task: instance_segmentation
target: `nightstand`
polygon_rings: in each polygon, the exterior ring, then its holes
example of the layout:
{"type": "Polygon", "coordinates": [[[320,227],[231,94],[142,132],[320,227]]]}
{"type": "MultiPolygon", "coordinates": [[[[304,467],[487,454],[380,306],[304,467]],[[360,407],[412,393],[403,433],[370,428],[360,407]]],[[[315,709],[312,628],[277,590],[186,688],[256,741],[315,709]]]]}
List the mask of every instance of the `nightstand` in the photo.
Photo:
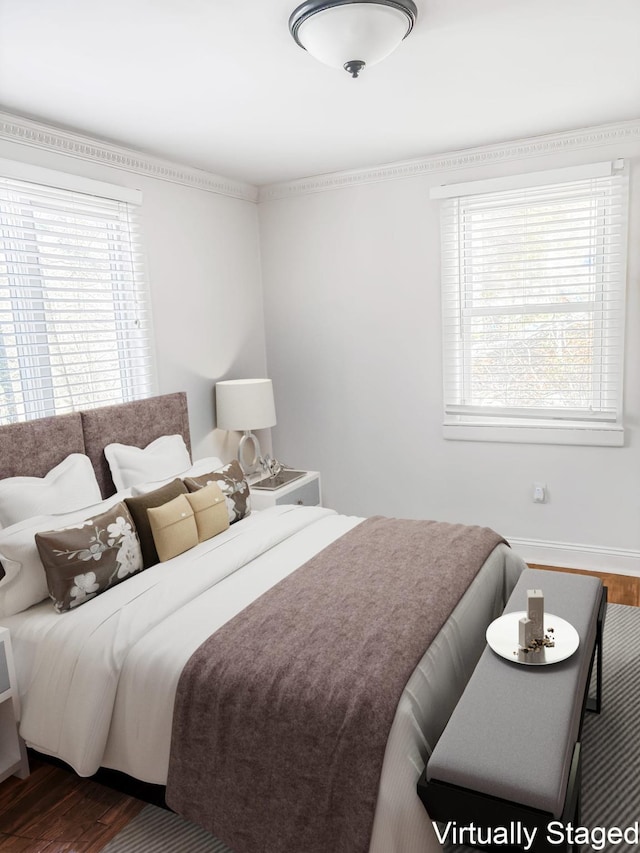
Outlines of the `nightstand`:
{"type": "Polygon", "coordinates": [[[310,506],[321,506],[320,472],[308,471],[304,475],[281,487],[273,490],[262,490],[251,487],[251,503],[252,509],[259,510],[278,505],[292,504],[310,506]]]}
{"type": "Polygon", "coordinates": [[[18,734],[17,721],[20,715],[19,698],[16,681],[15,670],[9,630],[0,626],[0,783],[13,774],[23,778],[29,775],[28,761],[25,747],[18,734]]]}

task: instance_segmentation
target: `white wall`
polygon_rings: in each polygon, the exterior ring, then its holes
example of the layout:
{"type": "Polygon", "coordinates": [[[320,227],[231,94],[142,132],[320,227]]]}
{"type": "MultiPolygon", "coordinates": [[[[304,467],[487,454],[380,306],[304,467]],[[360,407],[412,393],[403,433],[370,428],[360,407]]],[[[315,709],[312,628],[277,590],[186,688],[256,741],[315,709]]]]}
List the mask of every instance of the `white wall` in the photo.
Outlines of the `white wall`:
{"type": "Polygon", "coordinates": [[[31,163],[143,190],[142,227],[152,301],[159,392],[187,391],[194,458],[215,454],[229,459],[235,452],[237,437],[214,429],[214,384],[219,378],[266,374],[257,212],[255,203],[205,190],[10,141],[0,140],[0,157],[31,163]]]}
{"type": "Polygon", "coordinates": [[[400,178],[372,182],[335,178],[264,193],[260,217],[268,367],[275,389],[279,425],[272,431],[275,455],[291,464],[321,470],[325,503],[347,513],[422,517],[489,525],[516,541],[527,558],[560,564],[640,571],[640,320],[638,236],[640,228],[640,134],[634,133],[613,144],[539,146],[553,152],[531,157],[536,142],[528,146],[525,160],[489,155],[470,158],[474,165],[450,171],[399,169],[400,178]],[[444,441],[441,434],[442,411],[438,203],[429,199],[429,188],[434,185],[615,158],[631,159],[632,175],[626,365],[626,442],[622,449],[444,441]],[[547,483],[549,502],[535,505],[530,498],[534,480],[547,483]]]}
{"type": "MultiPolygon", "coordinates": [[[[215,453],[230,459],[239,436],[214,430],[213,387],[219,378],[270,375],[274,381],[279,422],[273,433],[275,452],[284,462],[321,470],[325,503],[347,513],[426,517],[491,525],[516,542],[526,556],[548,562],[640,572],[640,320],[638,237],[640,221],[640,128],[631,133],[594,132],[594,149],[570,136],[529,142],[522,162],[513,153],[519,146],[497,147],[466,155],[417,164],[382,170],[378,183],[374,174],[331,176],[265,192],[262,204],[189,185],[106,164],[110,155],[96,157],[89,144],[87,157],[65,155],[65,134],[37,146],[0,138],[0,156],[141,189],[143,193],[142,217],[153,308],[160,394],[180,389],[188,392],[194,457],[215,453]],[[626,357],[626,443],[624,448],[590,448],[446,442],[441,437],[441,382],[438,206],[428,198],[431,185],[614,158],[629,158],[632,169],[629,281],[626,357]],[[540,506],[530,501],[533,480],[547,482],[550,502],[540,506]],[[268,372],[265,357],[265,324],[268,343],[268,372]]],[[[270,449],[268,432],[262,446],[270,449]]]]}

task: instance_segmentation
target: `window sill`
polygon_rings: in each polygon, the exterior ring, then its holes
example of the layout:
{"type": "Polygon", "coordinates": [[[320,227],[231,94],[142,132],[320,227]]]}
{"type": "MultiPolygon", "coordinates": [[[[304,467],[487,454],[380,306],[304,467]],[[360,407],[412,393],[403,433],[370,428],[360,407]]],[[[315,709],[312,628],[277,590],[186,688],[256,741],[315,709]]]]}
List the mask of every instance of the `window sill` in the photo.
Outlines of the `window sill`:
{"type": "Polygon", "coordinates": [[[517,424],[461,423],[443,423],[443,437],[448,440],[562,445],[624,447],[624,427],[616,425],[612,426],[556,425],[546,425],[538,424],[534,426],[517,424]]]}

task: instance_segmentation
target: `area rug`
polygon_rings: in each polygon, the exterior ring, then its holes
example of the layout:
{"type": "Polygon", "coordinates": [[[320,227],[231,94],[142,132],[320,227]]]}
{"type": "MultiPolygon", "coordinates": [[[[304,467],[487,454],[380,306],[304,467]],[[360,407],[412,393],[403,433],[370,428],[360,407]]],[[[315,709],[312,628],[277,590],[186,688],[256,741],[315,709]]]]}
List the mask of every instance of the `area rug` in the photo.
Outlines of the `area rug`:
{"type": "MultiPolygon", "coordinates": [[[[583,733],[582,810],[581,824],[589,828],[632,827],[640,818],[640,608],[609,604],[605,625],[603,646],[604,651],[603,706],[601,715],[587,713],[583,733]]],[[[102,853],[231,853],[230,849],[206,832],[171,813],[149,805],[103,848],[102,853]]],[[[640,848],[634,844],[620,843],[610,844],[603,840],[602,846],[598,843],[597,849],[606,853],[623,853],[640,848]]],[[[468,848],[446,846],[447,853],[466,853],[468,848]]]]}
{"type": "Polygon", "coordinates": [[[101,853],[232,853],[223,843],[212,837],[210,833],[184,820],[175,814],[152,805],[146,805],[141,812],[102,849],[101,853]]]}

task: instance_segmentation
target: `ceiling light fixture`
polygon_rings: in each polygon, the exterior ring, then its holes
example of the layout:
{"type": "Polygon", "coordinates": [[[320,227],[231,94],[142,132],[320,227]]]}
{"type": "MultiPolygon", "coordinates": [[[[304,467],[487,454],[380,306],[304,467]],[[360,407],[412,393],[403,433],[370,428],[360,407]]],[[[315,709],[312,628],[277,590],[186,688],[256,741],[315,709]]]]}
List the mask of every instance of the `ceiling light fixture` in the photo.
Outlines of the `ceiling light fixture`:
{"type": "Polygon", "coordinates": [[[417,8],[413,0],[310,0],[303,3],[294,10],[289,19],[289,29],[296,42],[318,60],[332,67],[343,68],[355,79],[364,68],[378,63],[392,52],[412,30],[417,17],[417,8]]]}

